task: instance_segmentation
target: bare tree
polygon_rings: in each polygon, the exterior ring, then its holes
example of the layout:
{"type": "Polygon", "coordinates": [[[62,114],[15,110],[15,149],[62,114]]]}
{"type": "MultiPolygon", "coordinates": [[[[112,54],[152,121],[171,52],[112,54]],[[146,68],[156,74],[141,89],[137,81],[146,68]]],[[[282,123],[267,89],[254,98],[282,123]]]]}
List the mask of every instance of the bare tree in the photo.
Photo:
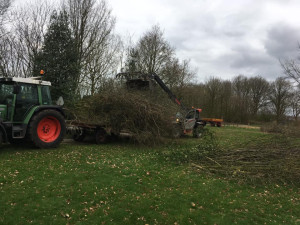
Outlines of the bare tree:
{"type": "Polygon", "coordinates": [[[290,104],[290,100],[292,87],[290,83],[282,77],[279,77],[271,84],[269,97],[271,105],[273,111],[276,116],[276,121],[279,122],[282,120],[286,112],[286,111],[290,104]]]}
{"type": "MultiPolygon", "coordinates": [[[[11,0],[0,0],[0,29],[3,25],[4,21],[4,18],[5,20],[4,15],[7,11],[11,4],[11,0]]],[[[0,37],[1,39],[1,34],[0,37]]]]}
{"type": "Polygon", "coordinates": [[[221,85],[220,96],[218,107],[218,111],[219,111],[218,117],[221,117],[229,121],[233,120],[232,119],[231,117],[232,101],[232,94],[233,96],[232,89],[232,85],[231,81],[227,80],[223,81],[222,81],[221,85]]]}
{"type": "Polygon", "coordinates": [[[6,19],[5,15],[9,8],[11,4],[11,0],[0,0],[0,76],[5,76],[9,75],[7,73],[8,69],[10,66],[10,61],[8,56],[11,50],[11,43],[8,39],[7,36],[7,32],[4,26],[6,19]]]}
{"type": "Polygon", "coordinates": [[[217,112],[217,109],[219,102],[218,102],[220,97],[222,85],[221,79],[213,77],[206,82],[205,87],[206,94],[207,98],[207,103],[209,114],[212,116],[216,116],[217,112]]]}
{"type": "Polygon", "coordinates": [[[300,114],[300,87],[298,86],[296,90],[294,90],[291,94],[290,105],[292,114],[296,122],[297,120],[298,122],[298,118],[300,114]]]}
{"type": "Polygon", "coordinates": [[[157,73],[159,74],[166,65],[166,64],[170,62],[174,54],[174,50],[164,38],[163,33],[158,25],[152,27],[150,31],[146,32],[140,39],[136,47],[138,53],[137,58],[137,66],[139,71],[146,73],[157,73]]]}
{"type": "Polygon", "coordinates": [[[15,10],[11,13],[11,19],[10,30],[9,35],[6,35],[5,39],[8,44],[4,49],[6,48],[7,51],[5,55],[6,59],[2,61],[6,63],[4,66],[6,68],[6,72],[7,76],[20,76],[27,77],[32,75],[33,67],[33,61],[42,45],[44,39],[44,35],[48,24],[51,12],[51,5],[46,2],[39,3],[38,2],[15,10]]]}
{"type": "Polygon", "coordinates": [[[250,110],[251,110],[253,115],[257,115],[258,111],[267,104],[269,88],[269,83],[263,78],[259,76],[257,76],[249,79],[250,93],[250,110]]]}
{"type": "Polygon", "coordinates": [[[89,56],[88,61],[89,61],[85,66],[83,71],[85,76],[82,76],[82,83],[81,81],[82,86],[86,88],[86,94],[94,95],[99,89],[104,88],[105,84],[110,80],[108,79],[109,75],[117,73],[116,69],[119,62],[118,59],[118,55],[120,47],[120,41],[117,36],[111,35],[110,36],[103,45],[98,45],[94,54],[89,56]]]}
{"type": "Polygon", "coordinates": [[[296,82],[296,83],[300,84],[300,67],[299,63],[298,63],[294,60],[287,60],[284,62],[280,62],[282,67],[284,70],[285,75],[289,78],[290,78],[296,82]]]}
{"type": "Polygon", "coordinates": [[[22,68],[22,63],[21,58],[20,58],[15,50],[15,43],[16,41],[14,37],[9,37],[9,35],[5,35],[0,41],[0,75],[6,77],[10,77],[14,76],[19,73],[21,66],[22,68]]]}
{"type": "Polygon", "coordinates": [[[233,85],[234,99],[235,97],[234,104],[236,116],[238,122],[248,122],[249,116],[249,99],[250,89],[249,82],[248,78],[242,75],[238,75],[240,76],[235,77],[232,83],[233,85]]]}
{"type": "Polygon", "coordinates": [[[115,54],[118,44],[118,38],[112,34],[115,26],[115,19],[111,14],[111,10],[108,6],[105,0],[98,2],[94,0],[67,0],[67,2],[64,6],[70,15],[70,21],[77,48],[79,54],[78,63],[81,69],[81,76],[77,78],[79,83],[81,83],[87,89],[91,89],[91,94],[95,93],[96,88],[99,87],[99,83],[107,74],[113,63],[115,54]]]}
{"type": "Polygon", "coordinates": [[[164,81],[171,89],[175,88],[180,90],[181,89],[187,84],[192,82],[192,80],[195,76],[195,72],[193,71],[192,70],[190,65],[189,60],[184,60],[181,62],[176,58],[172,58],[168,63],[167,61],[165,65],[162,69],[159,75],[164,81]]]}

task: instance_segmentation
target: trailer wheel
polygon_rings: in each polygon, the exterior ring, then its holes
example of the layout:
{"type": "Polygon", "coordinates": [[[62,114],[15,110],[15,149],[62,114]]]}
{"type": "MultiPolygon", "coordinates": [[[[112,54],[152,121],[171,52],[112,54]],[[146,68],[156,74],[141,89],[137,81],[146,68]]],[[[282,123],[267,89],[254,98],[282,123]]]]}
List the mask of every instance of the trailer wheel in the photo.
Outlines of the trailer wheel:
{"type": "Polygon", "coordinates": [[[64,137],[66,131],[66,127],[64,118],[61,113],[55,110],[43,110],[35,115],[32,119],[29,125],[29,136],[34,145],[40,148],[54,148],[58,146],[62,141],[64,137]]]}
{"type": "Polygon", "coordinates": [[[83,141],[86,136],[86,135],[83,131],[82,133],[76,134],[73,135],[73,140],[79,142],[83,142],[83,141]]]}
{"type": "Polygon", "coordinates": [[[204,128],[204,126],[203,125],[200,125],[196,126],[193,130],[193,137],[195,138],[199,138],[203,136],[204,128]]]}
{"type": "Polygon", "coordinates": [[[97,130],[96,129],[95,137],[96,143],[99,144],[103,144],[107,142],[108,138],[107,132],[103,129],[102,128],[97,130]]]}

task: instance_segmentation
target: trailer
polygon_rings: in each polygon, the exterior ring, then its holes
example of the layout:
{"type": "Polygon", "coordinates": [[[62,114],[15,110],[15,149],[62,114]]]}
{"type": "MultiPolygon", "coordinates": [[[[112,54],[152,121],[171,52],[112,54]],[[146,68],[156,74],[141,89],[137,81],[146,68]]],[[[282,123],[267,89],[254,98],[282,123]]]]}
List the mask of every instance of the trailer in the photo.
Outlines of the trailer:
{"type": "Polygon", "coordinates": [[[66,122],[67,134],[72,136],[73,140],[79,142],[83,142],[86,137],[89,136],[93,137],[95,141],[97,144],[101,144],[106,143],[109,139],[114,138],[120,135],[121,131],[114,131],[109,127],[108,127],[103,124],[94,124],[71,120],[67,120],[66,122]]]}
{"type": "Polygon", "coordinates": [[[223,122],[223,119],[211,118],[202,118],[202,120],[206,122],[207,123],[208,123],[212,126],[214,126],[221,127],[223,122]]]}

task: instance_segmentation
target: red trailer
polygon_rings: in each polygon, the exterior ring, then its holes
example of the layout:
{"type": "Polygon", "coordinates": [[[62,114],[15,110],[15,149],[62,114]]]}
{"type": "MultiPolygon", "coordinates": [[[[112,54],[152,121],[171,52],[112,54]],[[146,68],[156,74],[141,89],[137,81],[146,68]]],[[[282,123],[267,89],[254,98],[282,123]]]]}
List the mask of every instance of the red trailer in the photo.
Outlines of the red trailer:
{"type": "Polygon", "coordinates": [[[211,118],[203,118],[201,119],[207,123],[210,123],[211,126],[215,126],[220,127],[222,126],[223,119],[211,118]]]}

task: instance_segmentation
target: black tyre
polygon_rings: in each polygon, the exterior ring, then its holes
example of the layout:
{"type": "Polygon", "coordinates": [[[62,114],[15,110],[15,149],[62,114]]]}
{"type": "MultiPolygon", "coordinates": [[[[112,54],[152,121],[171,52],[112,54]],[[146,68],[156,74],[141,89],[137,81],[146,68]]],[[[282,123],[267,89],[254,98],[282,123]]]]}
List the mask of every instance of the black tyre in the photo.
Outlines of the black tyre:
{"type": "Polygon", "coordinates": [[[15,145],[20,145],[24,143],[25,142],[26,142],[25,138],[19,139],[13,138],[10,136],[8,136],[8,140],[10,144],[15,145]]]}
{"type": "Polygon", "coordinates": [[[196,126],[193,130],[193,137],[195,138],[199,138],[203,136],[204,128],[204,126],[203,125],[200,125],[196,126]]]}
{"type": "Polygon", "coordinates": [[[3,133],[0,129],[0,147],[2,147],[3,141],[3,133]]]}
{"type": "Polygon", "coordinates": [[[65,121],[63,115],[59,112],[55,110],[44,110],[40,112],[33,116],[30,122],[28,130],[29,139],[33,142],[34,145],[40,148],[53,148],[57,147],[62,141],[65,135],[66,131],[66,126],[65,121]]]}
{"type": "Polygon", "coordinates": [[[106,131],[102,128],[101,128],[97,130],[96,129],[95,138],[97,144],[102,144],[107,142],[108,140],[108,136],[106,131]]]}
{"type": "Polygon", "coordinates": [[[83,142],[86,136],[86,135],[83,131],[82,133],[74,134],[73,136],[73,140],[79,142],[83,142]]]}

